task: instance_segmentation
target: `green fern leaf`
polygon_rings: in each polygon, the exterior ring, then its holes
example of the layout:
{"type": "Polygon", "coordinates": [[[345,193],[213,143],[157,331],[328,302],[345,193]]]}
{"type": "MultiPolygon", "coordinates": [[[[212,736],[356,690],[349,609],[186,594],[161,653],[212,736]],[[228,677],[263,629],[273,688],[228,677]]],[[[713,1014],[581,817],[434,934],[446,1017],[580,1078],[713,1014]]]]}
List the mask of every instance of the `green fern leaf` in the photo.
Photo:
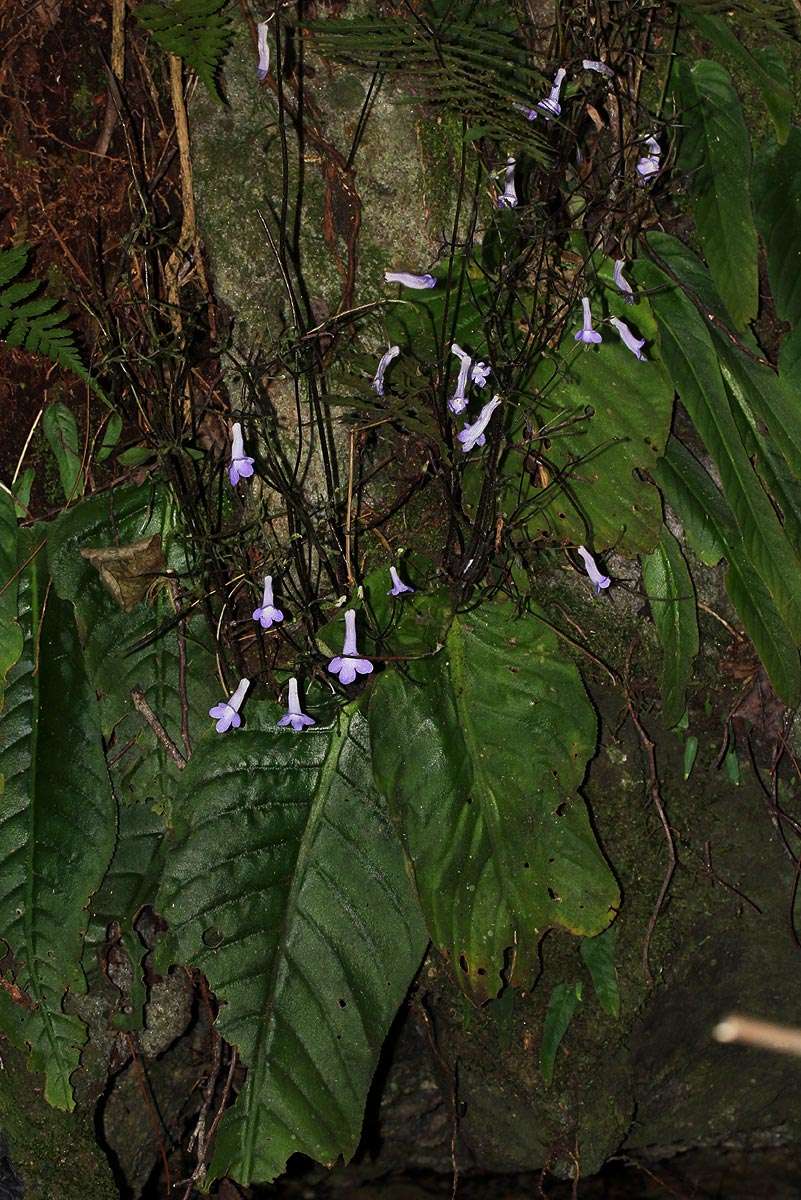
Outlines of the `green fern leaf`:
{"type": "Polygon", "coordinates": [[[0,250],[0,338],[10,347],[20,347],[47,357],[84,380],[101,399],[106,399],[103,391],[84,366],[71,329],[65,323],[70,315],[68,309],[51,297],[32,298],[42,285],[37,281],[25,281],[13,282],[27,266],[30,251],[28,245],[20,245],[7,250],[0,250]]]}
{"type": "Polygon", "coordinates": [[[214,97],[220,99],[217,77],[232,37],[228,18],[225,12],[226,0],[175,0],[173,4],[144,3],[136,9],[137,20],[147,29],[157,44],[164,50],[181,58],[200,78],[214,97]]]}

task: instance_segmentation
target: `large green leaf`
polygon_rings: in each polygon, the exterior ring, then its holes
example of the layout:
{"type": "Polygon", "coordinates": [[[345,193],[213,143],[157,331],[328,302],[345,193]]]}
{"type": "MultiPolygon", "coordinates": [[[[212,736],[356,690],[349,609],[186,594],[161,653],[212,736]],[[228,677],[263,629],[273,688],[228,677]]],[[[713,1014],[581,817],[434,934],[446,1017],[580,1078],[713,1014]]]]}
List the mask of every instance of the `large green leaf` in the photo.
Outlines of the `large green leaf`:
{"type": "Polygon", "coordinates": [[[643,581],[663,651],[663,667],[661,684],[663,719],[670,729],[681,720],[686,708],[686,689],[692,674],[693,662],[699,650],[699,639],[694,587],[687,565],[676,540],[667,528],[663,526],[658,547],[643,559],[643,581]]]}
{"type": "Polygon", "coordinates": [[[566,1033],[578,1004],[582,998],[582,984],[578,982],[571,984],[563,982],[555,985],[551,993],[545,1016],[540,1051],[540,1069],[546,1085],[550,1085],[552,1081],[557,1051],[566,1033]]]}
{"type": "Polygon", "coordinates": [[[23,634],[17,618],[18,581],[17,576],[17,522],[14,499],[4,490],[0,490],[0,706],[2,706],[5,679],[9,671],[20,658],[23,648],[23,634]]]}
{"type": "MultiPolygon", "coordinates": [[[[30,1045],[32,1066],[46,1073],[46,1098],[56,1107],[70,1109],[73,1105],[70,1075],[76,1066],[84,1036],[82,1023],[61,1010],[65,991],[82,991],[86,985],[80,965],[89,899],[103,878],[114,846],[115,812],[102,747],[96,697],[85,671],[72,609],[49,588],[43,547],[20,576],[19,609],[25,636],[24,653],[11,672],[2,715],[0,770],[6,784],[0,795],[0,934],[16,965],[16,985],[29,1000],[16,1008],[18,1024],[6,1031],[16,1043],[30,1045]]],[[[35,527],[19,546],[22,563],[42,540],[42,527],[35,527]]]]}
{"type": "Polygon", "coordinates": [[[704,321],[693,303],[673,281],[651,262],[638,263],[638,279],[646,286],[657,289],[651,300],[661,324],[663,349],[666,363],[685,407],[719,470],[724,493],[738,523],[748,558],[771,596],[788,629],[796,640],[801,639],[801,571],[775,511],[756,474],[731,411],[714,344],[704,321]]]}
{"type": "Polygon", "coordinates": [[[710,476],[680,442],[672,437],[657,469],[656,478],[668,501],[681,520],[696,552],[695,531],[703,531],[702,546],[712,544],[727,559],[726,589],[762,661],[779,696],[790,706],[801,701],[801,665],[797,648],[762,581],[750,562],[735,518],[710,476]]]}
{"type": "Polygon", "coordinates": [[[641,474],[651,470],[661,454],[668,435],[673,406],[673,388],[660,358],[658,329],[647,299],[627,308],[609,292],[609,309],[647,340],[647,363],[634,358],[611,326],[603,326],[604,343],[594,352],[576,344],[572,327],[567,331],[555,360],[543,360],[534,374],[535,401],[532,407],[521,406],[518,424],[502,466],[508,481],[503,505],[508,518],[538,501],[538,491],[526,482],[525,462],[532,456],[540,456],[550,477],[563,480],[551,504],[528,524],[531,530],[549,526],[558,537],[592,545],[598,551],[612,547],[631,555],[652,549],[658,538],[662,515],[658,493],[641,474]],[[533,441],[525,438],[523,421],[535,430],[533,441]]]}
{"type": "Polygon", "coordinates": [[[753,54],[738,35],[732,30],[723,16],[700,9],[693,5],[687,5],[684,10],[692,23],[715,48],[730,56],[760,93],[773,123],[777,141],[782,145],[788,138],[793,107],[793,93],[788,83],[786,67],[780,56],[766,47],[760,47],[758,54],[753,54]]]}
{"type": "Polygon", "coordinates": [[[607,930],[593,938],[583,938],[580,943],[580,955],[591,976],[595,993],[604,1011],[614,1018],[618,1018],[620,1014],[620,992],[615,965],[615,956],[618,928],[614,923],[607,930]]]}
{"type": "Polygon", "coordinates": [[[533,613],[517,620],[511,606],[491,602],[454,619],[444,649],[436,658],[415,663],[407,672],[386,672],[377,682],[370,704],[371,743],[375,776],[402,834],[432,938],[451,962],[462,989],[477,1003],[497,995],[505,965],[512,983],[530,984],[540,939],[549,927],[560,926],[578,934],[595,934],[608,924],[620,899],[616,883],[594,837],[584,801],[577,791],[595,747],[596,717],[575,667],[564,657],[553,633],[533,613]]]}
{"type": "Polygon", "coordinates": [[[197,614],[188,619],[183,634],[176,621],[172,600],[163,587],[151,604],[141,602],[125,612],[100,581],[97,570],[80,552],[141,539],[160,533],[178,569],[184,565],[179,551],[169,550],[173,527],[164,496],[147,488],[124,489],[113,501],[98,495],[63,513],[53,524],[49,555],[56,589],[75,603],[88,671],[100,698],[104,735],[114,738],[111,748],[115,790],[123,803],[145,799],[168,815],[180,772],[171,756],[132,704],[131,691],[140,688],[151,708],[181,752],[186,753],[182,740],[182,707],[179,674],[181,637],[185,648],[185,693],[191,742],[213,733],[207,710],[219,697],[214,656],[205,617],[197,614]]]}
{"type": "Polygon", "coordinates": [[[801,324],[801,129],[793,127],[784,146],[767,148],[758,158],[753,183],[757,224],[766,246],[769,280],[778,316],[796,326],[801,324]]]}
{"type": "Polygon", "coordinates": [[[757,239],[750,194],[751,148],[738,97],[724,68],[709,60],[699,60],[690,67],[682,61],[679,71],[679,88],[683,109],[684,130],[678,166],[689,173],[688,184],[700,240],[714,280],[737,327],[742,328],[756,316],[758,304],[757,239]]]}
{"type": "Polygon", "coordinates": [[[333,729],[229,735],[197,749],[185,774],[176,806],[178,837],[170,849],[158,905],[171,927],[171,940],[159,953],[162,969],[171,962],[192,963],[204,971],[221,1004],[218,1030],[236,1047],[249,1070],[244,1088],[220,1125],[209,1178],[230,1174],[242,1184],[275,1179],[296,1151],[328,1164],[353,1154],[360,1136],[365,1100],[385,1035],[421,961],[427,938],[405,868],[401,848],[371,782],[366,720],[346,709],[333,729]]]}
{"type": "Polygon", "coordinates": [[[56,460],[62,488],[67,502],[75,501],[83,492],[84,485],[80,439],[76,418],[73,413],[65,404],[57,402],[46,407],[42,423],[44,433],[56,460]]]}

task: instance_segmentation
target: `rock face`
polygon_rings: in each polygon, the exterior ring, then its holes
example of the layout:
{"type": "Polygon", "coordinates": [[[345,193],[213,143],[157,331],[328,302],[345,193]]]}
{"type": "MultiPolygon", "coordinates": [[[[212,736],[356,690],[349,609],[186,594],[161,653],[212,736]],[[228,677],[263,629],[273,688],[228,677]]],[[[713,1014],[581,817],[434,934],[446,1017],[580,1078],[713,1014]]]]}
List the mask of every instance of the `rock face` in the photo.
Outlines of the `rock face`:
{"type": "MultiPolygon", "coordinates": [[[[622,1008],[617,1020],[602,1010],[574,939],[552,933],[541,945],[541,973],[526,993],[507,994],[476,1011],[464,1000],[439,958],[428,958],[416,987],[373,1105],[362,1161],[342,1176],[343,1181],[400,1168],[451,1170],[453,1153],[462,1170],[510,1172],[546,1168],[565,1177],[591,1174],[622,1147],[631,1155],[657,1159],[697,1147],[780,1145],[801,1137],[797,1063],[767,1053],[717,1045],[709,1037],[714,1022],[733,1009],[789,1023],[797,1020],[798,951],[788,922],[795,870],[777,829],[763,778],[769,756],[759,739],[771,733],[772,700],[753,663],[732,660],[742,649],[713,617],[703,616],[704,659],[689,710],[701,747],[690,780],[683,779],[683,736],[662,731],[651,708],[659,663],[646,619],[621,591],[595,603],[557,583],[553,591],[604,659],[622,676],[631,640],[639,639],[633,684],[643,722],[655,740],[660,789],[678,852],[678,866],[651,936],[647,980],[643,948],[668,861],[642,744],[627,714],[625,697],[592,662],[578,659],[602,719],[602,738],[585,789],[601,843],[621,883],[623,905],[617,924],[616,966],[622,1008]],[[553,1083],[546,1087],[538,1065],[544,1015],[554,985],[582,982],[582,998],[558,1053],[553,1083]],[[737,719],[740,783],[716,766],[721,736],[749,669],[755,685],[737,719]],[[755,756],[748,762],[745,750],[753,734],[755,756]]],[[[447,129],[396,98],[386,82],[372,108],[350,170],[347,165],[369,81],[308,53],[309,103],[316,134],[300,147],[290,139],[287,202],[291,229],[302,198],[299,245],[312,311],[322,316],[378,298],[384,268],[424,271],[432,263],[442,228],[451,220],[455,144],[447,129]]],[[[285,284],[259,218],[281,209],[281,148],[273,89],[255,81],[255,49],[242,26],[227,66],[227,108],[196,96],[191,114],[199,216],[217,291],[233,312],[240,349],[276,338],[292,324],[285,284]]],[[[715,572],[704,572],[711,606],[726,615],[726,601],[715,572]]]]}

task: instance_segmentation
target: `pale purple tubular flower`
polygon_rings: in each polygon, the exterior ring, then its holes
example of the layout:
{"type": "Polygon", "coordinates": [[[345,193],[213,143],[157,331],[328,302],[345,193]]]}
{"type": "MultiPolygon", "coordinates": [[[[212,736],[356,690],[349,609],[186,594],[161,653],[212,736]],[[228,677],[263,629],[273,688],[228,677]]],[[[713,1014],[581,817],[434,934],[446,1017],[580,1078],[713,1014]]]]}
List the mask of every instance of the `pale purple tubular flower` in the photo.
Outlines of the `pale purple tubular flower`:
{"type": "Polygon", "coordinates": [[[269,22],[259,22],[257,25],[258,41],[258,58],[257,77],[260,82],[266,79],[269,71],[270,61],[270,49],[268,40],[269,28],[269,22]]]}
{"type": "Polygon", "coordinates": [[[507,163],[505,171],[505,181],[504,192],[498,199],[497,204],[499,208],[512,208],[518,206],[518,198],[516,193],[514,175],[516,162],[515,158],[511,156],[507,158],[507,163]]]}
{"type": "Polygon", "coordinates": [[[561,113],[560,92],[566,73],[565,68],[559,68],[555,76],[553,85],[547,98],[537,103],[536,109],[530,110],[528,114],[529,119],[535,119],[538,114],[537,109],[548,121],[554,116],[558,117],[561,113]]]}
{"type": "Polygon", "coordinates": [[[231,460],[228,471],[231,485],[236,486],[240,479],[251,477],[254,473],[254,458],[244,455],[243,436],[240,422],[234,422],[231,427],[231,460]]]}
{"type": "Polygon", "coordinates": [[[379,362],[373,381],[373,387],[377,395],[384,396],[384,375],[388,366],[400,352],[400,347],[396,345],[391,347],[384,353],[379,362]]]}
{"type": "Polygon", "coordinates": [[[289,679],[288,692],[288,710],[276,723],[281,727],[291,726],[295,732],[301,732],[305,726],[311,726],[316,724],[314,719],[302,712],[300,704],[297,678],[293,677],[289,679]]]}
{"type": "Polygon", "coordinates": [[[639,361],[648,361],[642,352],[642,348],[645,344],[645,339],[638,339],[624,321],[616,317],[609,318],[610,324],[614,326],[624,344],[635,356],[639,361]]]}
{"type": "Polygon", "coordinates": [[[601,590],[607,589],[610,585],[611,581],[609,577],[601,573],[591,553],[590,554],[582,544],[577,549],[578,554],[583,560],[587,574],[594,587],[594,592],[596,596],[600,595],[601,590]]]}
{"type": "Polygon", "coordinates": [[[284,620],[284,613],[274,605],[272,582],[272,576],[267,575],[264,579],[263,601],[261,606],[256,608],[252,614],[253,620],[259,622],[264,629],[270,629],[273,624],[278,624],[284,620]]]}
{"type": "Polygon", "coordinates": [[[602,62],[593,60],[583,60],[582,65],[584,69],[601,74],[607,78],[614,78],[614,72],[608,65],[602,62]]]}
{"type": "Polygon", "coordinates": [[[460,366],[455,391],[448,401],[448,408],[455,414],[462,412],[467,406],[466,390],[472,361],[471,356],[454,343],[450,349],[460,360],[460,366]]]}
{"type": "Polygon", "coordinates": [[[500,396],[496,395],[486,404],[482,408],[477,420],[471,424],[466,424],[457,436],[463,452],[467,453],[476,446],[482,446],[486,443],[485,430],[495,409],[501,404],[500,396]]]}
{"type": "Polygon", "coordinates": [[[640,157],[636,165],[636,170],[642,184],[646,184],[652,177],[658,173],[660,166],[661,149],[655,136],[651,135],[645,139],[646,154],[640,157]]]}
{"type": "Polygon", "coordinates": [[[328,671],[338,676],[340,683],[345,685],[353,683],[357,675],[365,675],[373,672],[373,663],[359,655],[356,642],[356,615],[355,610],[346,610],[345,615],[345,635],[342,655],[334,658],[328,663],[328,671]]]}
{"type": "Polygon", "coordinates": [[[423,274],[419,275],[403,272],[395,272],[385,271],[385,281],[388,283],[397,283],[403,286],[419,290],[434,288],[437,282],[435,278],[429,274],[423,274]]]}
{"type": "Polygon", "coordinates": [[[393,587],[387,593],[387,595],[398,596],[408,593],[414,593],[414,588],[402,582],[400,578],[397,569],[391,565],[389,569],[393,587]]]}
{"type": "Polygon", "coordinates": [[[491,369],[489,365],[481,361],[473,363],[471,370],[471,380],[474,385],[480,388],[484,388],[488,377],[491,373],[491,369]]]}
{"type": "Polygon", "coordinates": [[[588,345],[601,343],[603,339],[600,333],[593,329],[589,297],[582,298],[583,318],[583,327],[575,333],[575,340],[580,341],[588,345]]]}
{"type": "Polygon", "coordinates": [[[633,305],[634,299],[633,291],[630,285],[623,275],[623,271],[625,264],[625,259],[615,260],[614,267],[614,281],[617,288],[621,294],[625,303],[633,305]]]}
{"type": "Polygon", "coordinates": [[[209,715],[216,720],[216,731],[222,734],[228,731],[230,727],[239,728],[241,724],[241,718],[239,714],[239,710],[250,685],[250,680],[242,679],[234,693],[230,697],[227,702],[222,702],[209,709],[209,715]]]}

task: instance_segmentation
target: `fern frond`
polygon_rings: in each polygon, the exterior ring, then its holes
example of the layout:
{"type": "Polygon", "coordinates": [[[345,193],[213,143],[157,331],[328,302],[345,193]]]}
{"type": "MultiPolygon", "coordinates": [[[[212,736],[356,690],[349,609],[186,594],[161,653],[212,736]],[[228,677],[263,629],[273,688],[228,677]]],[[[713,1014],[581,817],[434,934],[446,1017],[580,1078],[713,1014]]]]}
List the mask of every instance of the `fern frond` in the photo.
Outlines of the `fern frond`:
{"type": "Polygon", "coordinates": [[[232,38],[228,16],[225,12],[226,0],[175,0],[170,4],[148,3],[140,5],[135,11],[136,18],[149,32],[157,44],[164,50],[181,58],[199,77],[213,96],[220,100],[217,77],[232,38]]]}
{"type": "Polygon", "coordinates": [[[320,53],[355,66],[408,78],[415,93],[435,107],[443,107],[465,118],[482,135],[519,144],[537,161],[544,162],[549,157],[547,145],[537,125],[529,122],[516,106],[530,109],[551,84],[531,65],[528,51],[518,40],[513,27],[489,23],[490,6],[475,10],[470,21],[464,21],[465,9],[460,10],[458,19],[436,23],[424,18],[396,17],[368,19],[334,19],[309,22],[307,27],[314,34],[320,53]]]}
{"type": "Polygon", "coordinates": [[[750,28],[761,33],[770,32],[779,36],[796,39],[796,20],[783,0],[674,0],[677,8],[691,17],[694,10],[702,15],[715,16],[725,16],[731,19],[734,28],[750,28]]]}
{"type": "Polygon", "coordinates": [[[39,281],[26,281],[14,282],[27,266],[30,251],[26,244],[0,251],[0,339],[12,347],[19,347],[41,354],[74,373],[91,387],[101,399],[105,399],[103,391],[85,368],[71,330],[65,323],[69,316],[68,308],[59,306],[59,301],[49,297],[30,298],[43,286],[39,281]]]}

